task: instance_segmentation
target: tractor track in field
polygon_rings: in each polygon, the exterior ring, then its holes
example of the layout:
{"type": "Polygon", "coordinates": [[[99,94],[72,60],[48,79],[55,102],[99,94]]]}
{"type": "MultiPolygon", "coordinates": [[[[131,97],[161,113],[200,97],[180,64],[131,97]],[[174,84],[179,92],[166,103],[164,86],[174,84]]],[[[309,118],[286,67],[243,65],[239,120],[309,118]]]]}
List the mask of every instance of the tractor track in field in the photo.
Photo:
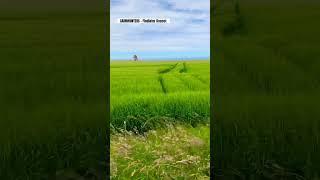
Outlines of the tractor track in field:
{"type": "Polygon", "coordinates": [[[175,69],[178,65],[180,63],[175,63],[177,64],[174,64],[169,67],[164,69],[160,69],[158,72],[159,75],[158,80],[162,89],[163,93],[166,94],[167,94],[168,90],[166,86],[165,87],[164,79],[162,75],[165,74],[166,74],[170,72],[175,69]]]}
{"type": "Polygon", "coordinates": [[[165,74],[170,72],[176,68],[179,63],[175,63],[177,64],[174,64],[169,67],[164,69],[161,69],[157,72],[160,74],[165,74]]]}
{"type": "Polygon", "coordinates": [[[162,89],[163,93],[166,94],[167,94],[168,91],[164,83],[164,81],[163,76],[159,76],[158,80],[162,89]]]}
{"type": "MultiPolygon", "coordinates": [[[[169,73],[176,69],[178,65],[182,64],[180,63],[177,63],[173,64],[167,68],[158,70],[158,75],[159,73],[158,80],[159,82],[163,93],[166,94],[168,93],[168,89],[165,84],[165,80],[163,76],[164,74],[168,74],[169,73]]],[[[195,90],[194,89],[187,80],[183,77],[181,77],[185,74],[188,74],[189,69],[187,66],[186,62],[183,62],[182,65],[183,67],[180,69],[177,77],[181,82],[184,86],[191,90],[195,90]]],[[[206,82],[202,79],[196,75],[192,74],[190,74],[192,78],[196,79],[196,80],[201,82],[201,83],[205,84],[208,82],[206,82]]]]}

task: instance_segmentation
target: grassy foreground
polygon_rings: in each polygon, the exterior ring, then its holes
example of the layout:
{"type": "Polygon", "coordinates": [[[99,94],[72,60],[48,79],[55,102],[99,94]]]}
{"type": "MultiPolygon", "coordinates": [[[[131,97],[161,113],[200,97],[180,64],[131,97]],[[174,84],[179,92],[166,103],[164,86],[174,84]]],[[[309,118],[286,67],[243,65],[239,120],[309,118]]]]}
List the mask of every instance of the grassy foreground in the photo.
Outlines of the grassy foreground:
{"type": "Polygon", "coordinates": [[[214,106],[215,111],[212,124],[214,131],[211,141],[213,145],[215,177],[221,179],[319,179],[320,165],[319,153],[320,149],[320,116],[318,111],[320,96],[320,86],[319,71],[320,67],[319,38],[320,26],[316,19],[320,17],[320,4],[313,1],[295,1],[267,2],[241,1],[237,4],[232,1],[216,4],[215,15],[215,22],[212,28],[214,35],[212,40],[214,45],[212,71],[214,106]]]}
{"type": "Polygon", "coordinates": [[[181,178],[186,179],[209,179],[210,175],[209,169],[210,167],[210,150],[209,146],[210,140],[210,131],[209,126],[201,126],[196,128],[183,125],[175,126],[170,125],[165,129],[149,131],[143,135],[136,135],[131,132],[125,132],[118,134],[112,134],[111,139],[111,179],[157,179],[160,177],[163,179],[181,178]]]}
{"type": "Polygon", "coordinates": [[[204,179],[209,178],[209,172],[210,150],[209,146],[210,132],[209,128],[210,106],[210,99],[209,90],[210,84],[209,61],[203,61],[197,60],[181,62],[166,61],[140,62],[116,61],[111,61],[111,127],[112,131],[111,138],[111,177],[114,179],[122,179],[126,178],[135,179],[156,179],[160,177],[167,178],[204,179]]]}

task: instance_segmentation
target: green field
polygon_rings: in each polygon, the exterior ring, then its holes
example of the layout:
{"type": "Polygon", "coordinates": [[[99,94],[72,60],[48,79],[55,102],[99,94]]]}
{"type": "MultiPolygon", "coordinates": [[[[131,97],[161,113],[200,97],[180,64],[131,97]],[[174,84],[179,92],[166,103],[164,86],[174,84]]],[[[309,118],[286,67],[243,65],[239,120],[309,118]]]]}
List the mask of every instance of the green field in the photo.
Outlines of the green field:
{"type": "Polygon", "coordinates": [[[111,88],[111,128],[113,132],[111,136],[111,161],[112,177],[117,180],[128,176],[135,179],[144,178],[154,178],[161,177],[168,178],[172,177],[189,178],[209,178],[209,172],[210,151],[209,144],[210,90],[210,62],[207,60],[195,60],[193,61],[144,61],[139,62],[117,61],[111,61],[111,80],[110,84],[111,88]],[[187,147],[188,142],[196,140],[195,146],[187,147]],[[123,154],[123,149],[130,152],[130,154],[123,154]],[[167,148],[161,150],[162,146],[167,148]],[[176,140],[172,139],[174,136],[176,140]]]}
{"type": "Polygon", "coordinates": [[[214,160],[214,176],[218,179],[319,179],[320,165],[319,153],[320,149],[320,117],[319,113],[320,85],[319,71],[320,67],[319,40],[320,25],[317,21],[320,17],[320,4],[314,1],[272,1],[268,2],[262,1],[257,2],[246,0],[240,1],[237,6],[235,1],[226,1],[222,3],[213,4],[214,23],[212,25],[212,34],[213,53],[212,62],[213,104],[214,111],[212,124],[214,130],[211,142],[213,146],[214,160]]]}
{"type": "MultiPolygon", "coordinates": [[[[226,1],[216,4],[212,3],[212,27],[211,74],[214,114],[210,125],[214,129],[209,143],[208,119],[210,114],[209,103],[209,61],[168,62],[111,62],[111,172],[114,179],[125,177],[141,178],[161,176],[186,177],[190,179],[208,179],[209,144],[213,146],[214,173],[210,175],[218,179],[319,179],[320,165],[320,117],[319,113],[320,89],[319,21],[320,17],[320,4],[314,0],[304,1],[265,2],[261,1],[243,0],[237,6],[234,1],[226,1]]],[[[0,179],[95,179],[101,179],[108,168],[106,161],[107,148],[106,144],[107,110],[107,69],[108,57],[106,21],[106,13],[101,11],[71,10],[54,11],[52,7],[51,11],[12,11],[0,9],[0,50],[0,179]]]]}
{"type": "Polygon", "coordinates": [[[131,130],[135,128],[140,131],[145,131],[160,120],[167,118],[172,118],[176,121],[182,121],[194,125],[200,121],[209,117],[210,95],[210,70],[209,61],[168,62],[164,61],[158,62],[127,62],[115,61],[111,63],[111,80],[110,84],[111,88],[110,92],[111,98],[111,125],[116,128],[131,130]]]}
{"type": "Polygon", "coordinates": [[[107,32],[105,26],[105,12],[97,10],[47,10],[11,11],[2,9],[0,13],[0,107],[0,179],[62,179],[86,177],[104,177],[107,166],[106,162],[107,144],[106,138],[107,110],[107,90],[106,85],[107,81],[106,70],[108,59],[106,44],[107,32]]]}

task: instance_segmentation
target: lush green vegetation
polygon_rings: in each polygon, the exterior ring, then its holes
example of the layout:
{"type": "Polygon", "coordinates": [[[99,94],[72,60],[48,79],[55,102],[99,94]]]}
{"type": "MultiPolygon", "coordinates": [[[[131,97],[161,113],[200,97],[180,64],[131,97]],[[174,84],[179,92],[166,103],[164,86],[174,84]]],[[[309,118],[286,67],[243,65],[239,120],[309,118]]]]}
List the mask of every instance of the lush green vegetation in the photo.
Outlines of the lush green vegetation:
{"type": "Polygon", "coordinates": [[[107,35],[105,24],[105,13],[97,11],[78,10],[52,11],[10,11],[1,10],[0,19],[0,101],[0,179],[55,179],[76,178],[81,176],[97,178],[105,176],[107,147],[106,142],[107,107],[106,68],[108,57],[106,53],[107,49],[105,43],[107,35]]]}
{"type": "Polygon", "coordinates": [[[172,118],[176,121],[180,121],[187,122],[193,125],[204,119],[208,119],[209,115],[210,98],[209,93],[210,84],[209,67],[209,61],[204,61],[172,62],[129,62],[113,61],[111,64],[111,124],[115,129],[119,128],[121,129],[132,130],[135,128],[139,131],[145,131],[151,128],[156,123],[167,118],[172,118]]]}
{"type": "Polygon", "coordinates": [[[213,46],[212,73],[214,113],[212,123],[214,131],[211,141],[213,146],[215,177],[219,179],[318,179],[320,170],[320,138],[320,117],[319,113],[320,87],[319,70],[320,66],[319,41],[320,26],[318,22],[320,15],[320,4],[315,2],[268,2],[239,1],[238,5],[232,1],[225,1],[224,3],[216,4],[214,10],[214,22],[212,26],[213,36],[212,40],[213,46]]]}
{"type": "Polygon", "coordinates": [[[111,140],[111,174],[112,178],[117,179],[128,177],[136,179],[143,178],[173,177],[196,178],[209,178],[209,151],[209,128],[210,106],[210,96],[209,92],[210,84],[210,76],[209,61],[196,60],[183,62],[161,61],[138,62],[116,61],[111,61],[111,127],[112,131],[111,140]],[[189,147],[190,141],[197,141],[195,147],[189,147]],[[123,151],[130,152],[129,154],[123,154],[123,151]]]}

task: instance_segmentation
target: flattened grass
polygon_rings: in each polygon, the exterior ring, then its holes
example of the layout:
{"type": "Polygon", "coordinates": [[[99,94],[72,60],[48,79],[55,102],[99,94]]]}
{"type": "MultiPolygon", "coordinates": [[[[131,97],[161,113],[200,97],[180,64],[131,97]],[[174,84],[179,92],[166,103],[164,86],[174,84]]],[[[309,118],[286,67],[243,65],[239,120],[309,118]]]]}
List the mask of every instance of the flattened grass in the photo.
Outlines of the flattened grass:
{"type": "Polygon", "coordinates": [[[210,133],[209,126],[205,125],[195,128],[184,125],[180,125],[174,126],[167,124],[166,129],[151,130],[143,135],[135,135],[131,132],[125,131],[111,136],[111,179],[121,179],[125,178],[136,179],[156,179],[160,177],[165,179],[170,178],[197,179],[209,179],[210,175],[209,166],[210,158],[210,133]]]}

